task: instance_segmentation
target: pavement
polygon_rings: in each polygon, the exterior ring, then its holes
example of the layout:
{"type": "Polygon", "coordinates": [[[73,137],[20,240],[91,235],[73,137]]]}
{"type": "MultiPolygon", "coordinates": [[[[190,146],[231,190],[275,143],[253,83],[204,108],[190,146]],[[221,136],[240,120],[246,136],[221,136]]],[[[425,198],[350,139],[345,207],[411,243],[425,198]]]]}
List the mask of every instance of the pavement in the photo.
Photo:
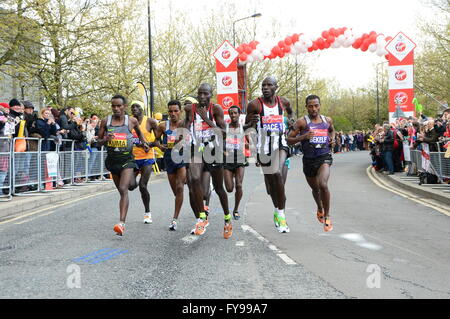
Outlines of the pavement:
{"type": "Polygon", "coordinates": [[[435,200],[447,205],[450,205],[450,184],[425,184],[419,185],[419,178],[416,176],[408,176],[406,172],[396,173],[393,175],[387,175],[383,173],[376,172],[372,168],[372,172],[378,176],[396,185],[401,188],[409,191],[421,196],[421,197],[435,200]]]}
{"type": "MultiPolygon", "coordinates": [[[[67,185],[62,188],[54,189],[56,190],[37,193],[39,192],[20,193],[15,196],[13,196],[11,200],[0,202],[0,222],[23,216],[32,211],[39,209],[43,209],[51,207],[54,208],[76,201],[82,197],[83,199],[100,195],[109,192],[115,191],[116,188],[112,180],[107,179],[103,181],[95,181],[71,185],[67,185]]],[[[163,172],[158,174],[152,174],[150,182],[168,178],[166,174],[167,173],[163,172]]]]}

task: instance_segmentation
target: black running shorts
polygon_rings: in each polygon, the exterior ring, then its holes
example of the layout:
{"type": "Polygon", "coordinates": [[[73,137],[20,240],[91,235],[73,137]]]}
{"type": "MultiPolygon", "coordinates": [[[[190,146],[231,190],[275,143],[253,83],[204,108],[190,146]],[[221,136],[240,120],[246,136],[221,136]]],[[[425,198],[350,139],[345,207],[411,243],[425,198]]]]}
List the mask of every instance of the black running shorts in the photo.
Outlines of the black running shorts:
{"type": "Polygon", "coordinates": [[[318,172],[318,171],[323,164],[327,164],[331,166],[333,162],[332,155],[328,153],[315,158],[307,158],[303,157],[303,171],[306,177],[313,177],[317,176],[318,172]]]}

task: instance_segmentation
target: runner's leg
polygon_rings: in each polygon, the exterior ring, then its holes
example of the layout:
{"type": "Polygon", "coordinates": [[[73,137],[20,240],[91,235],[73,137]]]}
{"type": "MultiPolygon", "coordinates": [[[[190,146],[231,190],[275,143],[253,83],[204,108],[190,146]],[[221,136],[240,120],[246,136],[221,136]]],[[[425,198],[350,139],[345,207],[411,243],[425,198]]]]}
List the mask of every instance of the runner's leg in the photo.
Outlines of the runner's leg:
{"type": "Polygon", "coordinates": [[[323,205],[323,210],[325,217],[329,217],[330,201],[330,194],[329,190],[328,185],[327,185],[330,174],[330,166],[327,164],[322,164],[318,171],[317,180],[318,186],[320,190],[320,196],[321,202],[323,205]]]}
{"type": "Polygon", "coordinates": [[[152,171],[152,167],[151,165],[147,165],[143,167],[142,167],[140,171],[141,171],[141,177],[139,181],[139,190],[141,194],[141,196],[145,209],[145,213],[149,213],[150,211],[150,194],[147,187],[152,171]]]}
{"type": "Polygon", "coordinates": [[[233,212],[238,212],[239,210],[239,205],[243,195],[242,183],[244,177],[245,167],[238,167],[234,175],[235,175],[235,183],[236,187],[235,198],[235,206],[233,212]]]}

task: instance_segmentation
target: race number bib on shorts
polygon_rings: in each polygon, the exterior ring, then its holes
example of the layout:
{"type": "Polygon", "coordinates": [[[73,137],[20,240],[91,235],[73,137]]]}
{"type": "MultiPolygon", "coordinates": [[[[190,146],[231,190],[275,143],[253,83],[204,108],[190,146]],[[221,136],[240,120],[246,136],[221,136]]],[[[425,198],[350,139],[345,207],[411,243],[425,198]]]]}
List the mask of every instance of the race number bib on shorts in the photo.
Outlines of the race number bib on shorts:
{"type": "Polygon", "coordinates": [[[284,120],[282,115],[273,115],[269,116],[264,116],[262,117],[262,121],[263,129],[267,131],[273,132],[277,132],[281,133],[284,132],[284,120]]]}
{"type": "Polygon", "coordinates": [[[200,138],[204,139],[208,139],[212,137],[214,135],[212,129],[211,131],[211,127],[205,122],[201,122],[199,123],[195,123],[195,130],[196,138],[200,139],[200,138]]]}
{"type": "Polygon", "coordinates": [[[323,145],[324,148],[328,142],[328,130],[326,129],[311,129],[312,133],[313,131],[315,135],[310,139],[310,143],[313,144],[315,144],[315,146],[323,145]]]}
{"type": "Polygon", "coordinates": [[[127,146],[127,134],[125,133],[113,133],[114,135],[113,139],[109,141],[108,142],[107,146],[109,147],[120,148],[126,148],[127,146]]]}

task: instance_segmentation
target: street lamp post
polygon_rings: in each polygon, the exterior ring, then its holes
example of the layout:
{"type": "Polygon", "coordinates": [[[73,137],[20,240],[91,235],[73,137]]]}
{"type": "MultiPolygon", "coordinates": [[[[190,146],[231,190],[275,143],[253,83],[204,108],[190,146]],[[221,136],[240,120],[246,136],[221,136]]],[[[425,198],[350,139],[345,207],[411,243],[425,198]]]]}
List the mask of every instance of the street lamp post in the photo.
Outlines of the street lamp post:
{"type": "Polygon", "coordinates": [[[153,79],[153,75],[152,54],[152,47],[151,30],[151,26],[150,5],[150,0],[148,0],[148,31],[149,51],[149,79],[150,89],[149,87],[150,95],[150,110],[151,114],[148,116],[152,117],[154,112],[154,94],[153,79]]]}
{"type": "Polygon", "coordinates": [[[379,89],[378,72],[378,66],[382,64],[387,63],[387,61],[383,61],[385,62],[381,62],[376,65],[376,91],[377,97],[376,95],[377,111],[377,124],[380,124],[380,106],[379,89]]]}
{"type": "Polygon", "coordinates": [[[256,13],[250,16],[246,17],[233,21],[232,25],[233,29],[233,44],[234,48],[236,46],[235,35],[235,23],[246,19],[253,18],[261,17],[263,15],[260,13],[256,13]]]}

